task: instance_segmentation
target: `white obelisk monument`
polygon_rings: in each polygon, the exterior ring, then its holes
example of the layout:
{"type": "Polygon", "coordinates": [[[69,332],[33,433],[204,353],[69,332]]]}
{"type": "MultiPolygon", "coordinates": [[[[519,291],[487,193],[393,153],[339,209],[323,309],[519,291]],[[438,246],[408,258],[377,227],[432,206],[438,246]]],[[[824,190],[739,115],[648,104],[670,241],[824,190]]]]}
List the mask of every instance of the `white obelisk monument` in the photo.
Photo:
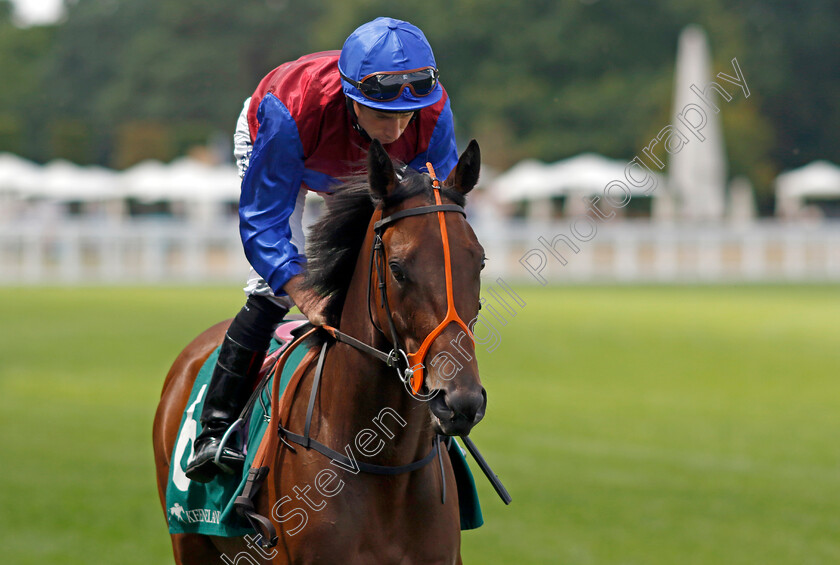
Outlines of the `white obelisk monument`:
{"type": "Polygon", "coordinates": [[[686,132],[688,141],[679,152],[669,156],[668,173],[669,187],[674,199],[676,217],[680,220],[702,222],[715,222],[723,220],[725,205],[725,192],[727,169],[720,114],[726,103],[713,91],[709,95],[718,111],[703,100],[702,92],[713,79],[710,70],[710,56],[706,34],[699,26],[691,25],[684,29],[679,38],[676,64],[673,124],[680,128],[679,116],[690,105],[694,105],[701,110],[693,110],[693,118],[696,123],[702,111],[707,121],[700,133],[704,139],[686,132]]]}

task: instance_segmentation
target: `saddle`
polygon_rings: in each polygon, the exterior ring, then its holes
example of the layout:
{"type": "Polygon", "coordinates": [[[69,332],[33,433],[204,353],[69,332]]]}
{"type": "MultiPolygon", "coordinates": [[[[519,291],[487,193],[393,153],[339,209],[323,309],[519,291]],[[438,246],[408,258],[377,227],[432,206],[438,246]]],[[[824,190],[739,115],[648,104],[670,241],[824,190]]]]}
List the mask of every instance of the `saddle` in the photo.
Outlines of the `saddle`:
{"type": "Polygon", "coordinates": [[[273,339],[281,345],[272,351],[266,356],[259,374],[259,378],[254,387],[260,386],[263,378],[275,365],[278,359],[289,345],[298,337],[307,331],[305,326],[311,325],[303,314],[288,315],[287,320],[281,324],[274,330],[273,339]]]}

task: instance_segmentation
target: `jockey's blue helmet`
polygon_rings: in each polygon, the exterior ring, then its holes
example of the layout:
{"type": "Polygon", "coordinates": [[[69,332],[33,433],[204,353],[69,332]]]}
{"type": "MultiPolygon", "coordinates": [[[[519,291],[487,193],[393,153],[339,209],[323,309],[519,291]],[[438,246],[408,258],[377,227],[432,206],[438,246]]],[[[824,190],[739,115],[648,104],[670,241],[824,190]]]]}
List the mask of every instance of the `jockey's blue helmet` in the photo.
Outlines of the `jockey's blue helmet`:
{"type": "Polygon", "coordinates": [[[423,32],[415,26],[405,21],[384,17],[380,17],[357,28],[346,40],[341,51],[338,65],[342,80],[342,89],[346,96],[362,105],[381,110],[396,112],[415,111],[438,102],[441,98],[443,91],[438,79],[438,72],[433,52],[423,32]]]}

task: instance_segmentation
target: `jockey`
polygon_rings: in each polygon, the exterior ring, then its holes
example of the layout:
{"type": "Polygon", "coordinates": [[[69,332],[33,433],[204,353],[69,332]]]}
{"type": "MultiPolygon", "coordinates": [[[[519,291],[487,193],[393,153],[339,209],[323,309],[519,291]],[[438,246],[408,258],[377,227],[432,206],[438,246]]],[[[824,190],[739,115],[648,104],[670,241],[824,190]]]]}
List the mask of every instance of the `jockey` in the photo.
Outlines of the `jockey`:
{"type": "MultiPolygon", "coordinates": [[[[185,472],[190,479],[206,483],[222,470],[213,462],[225,431],[238,417],[251,392],[275,328],[294,304],[315,325],[323,325],[326,299],[303,285],[306,268],[302,215],[307,189],[328,194],[343,176],[358,172],[372,138],[381,141],[390,156],[421,172],[429,161],[444,179],[458,161],[448,94],[440,84],[433,52],[422,31],[408,22],[380,17],[357,28],[345,42],[341,51],[317,52],[271,70],[246,102],[237,124],[234,151],[242,179],[239,213],[241,238],[251,271],[245,290],[248,299],[227,330],[199,418],[203,429],[194,442],[194,452],[185,472]]],[[[246,457],[237,446],[226,446],[219,460],[238,472],[246,457]]]]}

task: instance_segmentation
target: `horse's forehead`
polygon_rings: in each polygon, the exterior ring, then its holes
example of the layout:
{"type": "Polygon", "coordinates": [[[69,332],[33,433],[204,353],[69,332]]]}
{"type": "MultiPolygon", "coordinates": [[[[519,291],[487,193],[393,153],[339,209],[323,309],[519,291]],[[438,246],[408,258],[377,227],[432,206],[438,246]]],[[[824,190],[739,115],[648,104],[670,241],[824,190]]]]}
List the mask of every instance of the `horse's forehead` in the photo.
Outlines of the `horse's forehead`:
{"type": "MultiPolygon", "coordinates": [[[[387,216],[399,211],[435,204],[435,197],[430,187],[429,189],[418,192],[406,198],[398,204],[386,210],[383,216],[387,216]]],[[[459,204],[446,196],[445,192],[441,191],[440,195],[442,204],[459,204]]]]}
{"type": "Polygon", "coordinates": [[[434,196],[424,189],[406,198],[391,210],[396,211],[408,209],[426,205],[434,202],[434,196]]]}
{"type": "MultiPolygon", "coordinates": [[[[405,250],[421,248],[427,248],[432,241],[440,242],[440,226],[437,213],[430,213],[405,218],[398,223],[399,228],[391,232],[390,243],[405,250]]],[[[449,212],[445,214],[449,243],[452,250],[464,247],[470,249],[480,245],[473,231],[462,214],[449,212]]],[[[388,210],[386,216],[399,211],[435,204],[433,198],[428,192],[412,196],[393,208],[388,210]]],[[[454,202],[442,195],[442,204],[454,204],[454,202]]]]}

